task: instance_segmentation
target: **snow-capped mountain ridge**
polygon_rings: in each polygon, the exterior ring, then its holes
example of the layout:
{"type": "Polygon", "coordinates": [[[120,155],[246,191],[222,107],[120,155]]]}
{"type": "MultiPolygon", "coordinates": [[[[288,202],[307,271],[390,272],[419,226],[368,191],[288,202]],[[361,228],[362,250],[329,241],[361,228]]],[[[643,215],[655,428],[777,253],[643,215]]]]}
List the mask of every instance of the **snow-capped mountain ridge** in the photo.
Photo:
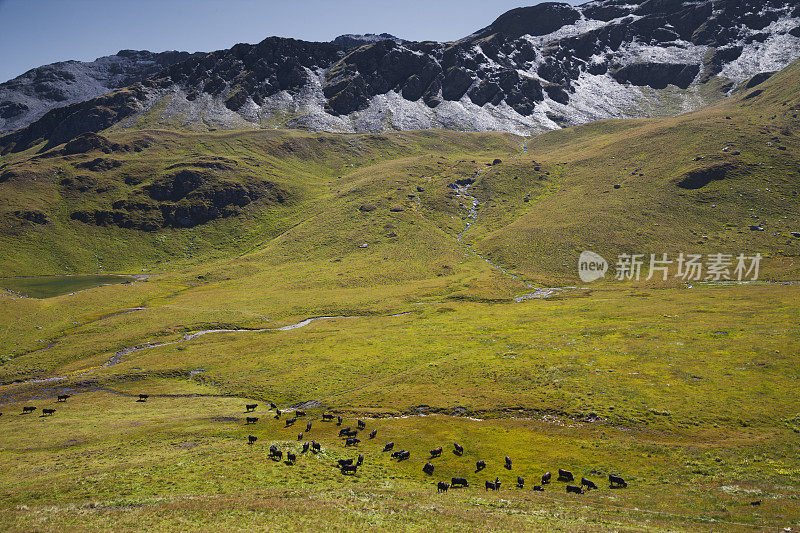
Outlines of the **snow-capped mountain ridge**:
{"type": "MultiPolygon", "coordinates": [[[[502,130],[525,134],[598,119],[667,115],[691,110],[721,98],[754,75],[780,70],[800,56],[800,0],[597,0],[577,7],[553,2],[508,11],[488,26],[454,43],[412,42],[368,36],[366,44],[357,47],[274,38],[252,45],[243,44],[176,63],[116,97],[113,117],[93,120],[92,128],[135,124],[160,101],[158,114],[147,113],[148,125],[181,123],[186,128],[297,127],[328,131],[355,132],[433,128],[468,130],[502,130]]],[[[86,121],[80,118],[93,107],[91,101],[60,110],[4,140],[3,145],[24,146],[43,137],[55,142],[86,130],[86,121]]]]}

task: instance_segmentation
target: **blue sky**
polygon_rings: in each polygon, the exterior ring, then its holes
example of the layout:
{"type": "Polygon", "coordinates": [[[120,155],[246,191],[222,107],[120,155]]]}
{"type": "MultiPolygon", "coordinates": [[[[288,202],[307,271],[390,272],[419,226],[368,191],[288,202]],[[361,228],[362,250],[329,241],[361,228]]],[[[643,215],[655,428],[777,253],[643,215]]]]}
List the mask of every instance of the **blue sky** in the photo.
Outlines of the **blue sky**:
{"type": "MultiPolygon", "coordinates": [[[[90,60],[125,49],[208,51],[226,48],[240,42],[254,43],[273,35],[326,42],[343,33],[387,32],[409,40],[455,40],[491,23],[500,14],[512,8],[536,4],[536,0],[170,0],[0,0],[0,82],[13,78],[36,66],[69,59],[90,60]]],[[[570,0],[575,6],[585,0],[570,0]]]]}

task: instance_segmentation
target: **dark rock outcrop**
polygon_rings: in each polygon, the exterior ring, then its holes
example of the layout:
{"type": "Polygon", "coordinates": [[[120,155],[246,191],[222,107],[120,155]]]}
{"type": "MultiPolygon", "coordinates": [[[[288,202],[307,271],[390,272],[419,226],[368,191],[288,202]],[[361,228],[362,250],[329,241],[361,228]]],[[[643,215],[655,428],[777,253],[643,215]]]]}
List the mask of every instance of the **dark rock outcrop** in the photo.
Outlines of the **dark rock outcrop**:
{"type": "Polygon", "coordinates": [[[714,181],[727,179],[738,173],[740,169],[735,165],[728,163],[720,163],[687,172],[677,183],[678,187],[691,190],[699,189],[714,181]]]}
{"type": "MultiPolygon", "coordinates": [[[[124,228],[151,231],[167,227],[188,228],[219,219],[239,215],[245,207],[254,202],[270,205],[282,204],[290,200],[290,194],[273,183],[253,177],[247,178],[242,182],[235,182],[205,170],[184,169],[171,174],[156,178],[153,182],[137,189],[127,197],[112,202],[109,209],[79,210],[70,214],[73,220],[95,225],[112,225],[124,228]]],[[[73,180],[62,185],[74,188],[77,183],[73,180]]]]}
{"type": "Polygon", "coordinates": [[[480,34],[500,33],[513,38],[517,38],[525,34],[537,36],[549,34],[567,25],[572,24],[580,18],[581,12],[565,3],[553,2],[545,2],[534,6],[513,9],[498,17],[488,28],[481,30],[480,34]]]}
{"type": "Polygon", "coordinates": [[[35,224],[42,225],[47,224],[49,221],[46,215],[40,211],[30,210],[19,210],[14,212],[14,215],[19,218],[35,224]]]}
{"type": "Polygon", "coordinates": [[[656,89],[662,89],[671,84],[686,90],[700,71],[700,65],[686,64],[641,62],[620,68],[610,73],[620,83],[628,82],[638,86],[649,86],[656,89]]]}

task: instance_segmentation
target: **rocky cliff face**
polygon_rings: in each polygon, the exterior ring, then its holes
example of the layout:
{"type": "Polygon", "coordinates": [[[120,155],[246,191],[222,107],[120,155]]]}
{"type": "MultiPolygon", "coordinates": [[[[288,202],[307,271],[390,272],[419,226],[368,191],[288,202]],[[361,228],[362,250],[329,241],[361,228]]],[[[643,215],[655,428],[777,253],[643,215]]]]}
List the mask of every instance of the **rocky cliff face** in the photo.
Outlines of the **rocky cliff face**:
{"type": "Polygon", "coordinates": [[[114,55],[102,57],[92,62],[66,61],[38,67],[0,85],[0,134],[27,126],[52,109],[87,100],[145,79],[166,67],[190,57],[187,52],[171,52],[153,53],[146,51],[123,50],[114,55]]]}
{"type": "Polygon", "coordinates": [[[753,76],[779,70],[800,56],[800,0],[599,0],[576,7],[554,2],[509,11],[486,27],[455,43],[409,42],[393,39],[342,40],[338,43],[315,43],[277,38],[186,59],[167,68],[127,91],[119,112],[105,100],[102,112],[91,111],[101,103],[87,102],[53,112],[28,129],[3,138],[0,147],[15,150],[42,139],[54,140],[48,132],[56,131],[58,141],[111,122],[126,126],[141,120],[152,126],[179,123],[188,128],[298,127],[329,131],[355,132],[444,127],[461,130],[499,130],[528,133],[605,118],[662,115],[688,111],[719,98],[753,76]]]}

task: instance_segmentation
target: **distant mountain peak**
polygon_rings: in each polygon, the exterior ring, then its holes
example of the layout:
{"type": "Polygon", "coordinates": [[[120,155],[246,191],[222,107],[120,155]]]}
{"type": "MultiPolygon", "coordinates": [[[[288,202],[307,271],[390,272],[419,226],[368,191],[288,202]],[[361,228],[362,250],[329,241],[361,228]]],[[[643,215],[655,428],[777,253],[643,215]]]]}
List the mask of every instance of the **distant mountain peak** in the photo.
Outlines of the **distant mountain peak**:
{"type": "Polygon", "coordinates": [[[11,80],[0,84],[0,133],[22,128],[35,121],[52,109],[87,100],[145,79],[166,67],[188,58],[192,55],[186,52],[170,51],[155,53],[144,50],[120,50],[117,54],[101,57],[89,62],[71,60],[54,63],[35,68],[11,80]]]}
{"type": "Polygon", "coordinates": [[[404,40],[388,33],[375,34],[371,33],[365,34],[344,34],[337,37],[330,42],[346,48],[353,48],[372,43],[384,40],[391,40],[399,44],[405,41],[404,40]]]}

